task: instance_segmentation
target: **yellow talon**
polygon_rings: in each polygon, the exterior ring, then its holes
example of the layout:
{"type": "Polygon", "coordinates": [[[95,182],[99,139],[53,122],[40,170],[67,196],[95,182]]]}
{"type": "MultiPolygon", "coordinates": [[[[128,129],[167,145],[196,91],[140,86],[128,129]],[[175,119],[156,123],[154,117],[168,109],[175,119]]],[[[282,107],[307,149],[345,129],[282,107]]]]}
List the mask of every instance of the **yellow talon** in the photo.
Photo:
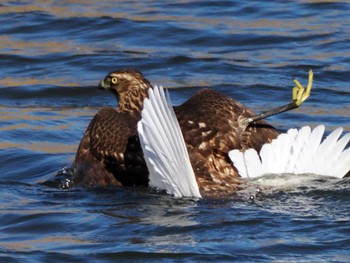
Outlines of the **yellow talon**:
{"type": "Polygon", "coordinates": [[[239,127],[241,127],[243,131],[244,131],[249,124],[266,118],[270,116],[274,115],[294,109],[300,106],[310,95],[311,90],[313,81],[313,74],[312,70],[309,70],[308,84],[306,89],[302,86],[298,80],[294,80],[294,81],[296,85],[293,89],[292,92],[292,100],[290,103],[256,115],[252,117],[246,118],[245,117],[240,119],[239,117],[238,121],[239,127]]]}
{"type": "Polygon", "coordinates": [[[292,100],[295,101],[297,100],[299,89],[299,87],[295,86],[292,91],[293,97],[292,95],[292,100]]]}
{"type": "Polygon", "coordinates": [[[296,85],[296,87],[294,87],[292,93],[293,95],[292,100],[295,101],[296,105],[299,106],[310,96],[313,80],[313,73],[311,69],[309,72],[308,84],[306,89],[301,85],[299,81],[295,79],[294,82],[296,85]]]}

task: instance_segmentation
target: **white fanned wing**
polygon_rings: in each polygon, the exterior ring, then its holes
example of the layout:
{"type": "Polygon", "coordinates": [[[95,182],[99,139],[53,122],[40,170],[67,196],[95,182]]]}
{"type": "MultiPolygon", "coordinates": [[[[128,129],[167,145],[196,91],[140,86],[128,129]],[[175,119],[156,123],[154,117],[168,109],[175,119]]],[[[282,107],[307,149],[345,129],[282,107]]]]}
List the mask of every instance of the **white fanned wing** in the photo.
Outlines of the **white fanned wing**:
{"type": "Polygon", "coordinates": [[[343,131],[340,127],[331,133],[322,141],[325,129],[322,124],[311,131],[310,127],[306,126],[298,130],[294,129],[290,129],[287,133],[281,134],[269,144],[264,144],[259,154],[254,149],[250,149],[244,152],[237,150],[233,150],[229,152],[229,156],[239,173],[244,178],[252,178],[266,174],[292,173],[293,174],[303,174],[307,173],[330,176],[341,178],[349,172],[350,168],[350,149],[345,149],[350,140],[350,133],[347,134],[340,138],[343,131]]]}
{"type": "Polygon", "coordinates": [[[166,190],[167,194],[171,194],[177,197],[190,197],[201,198],[197,182],[190,162],[189,157],[183,136],[167,92],[167,99],[162,87],[155,86],[153,90],[149,89],[149,99],[145,99],[144,103],[144,107],[142,111],[142,118],[138,125],[138,132],[141,144],[148,169],[150,173],[149,178],[151,187],[155,187],[159,189],[166,190]]]}

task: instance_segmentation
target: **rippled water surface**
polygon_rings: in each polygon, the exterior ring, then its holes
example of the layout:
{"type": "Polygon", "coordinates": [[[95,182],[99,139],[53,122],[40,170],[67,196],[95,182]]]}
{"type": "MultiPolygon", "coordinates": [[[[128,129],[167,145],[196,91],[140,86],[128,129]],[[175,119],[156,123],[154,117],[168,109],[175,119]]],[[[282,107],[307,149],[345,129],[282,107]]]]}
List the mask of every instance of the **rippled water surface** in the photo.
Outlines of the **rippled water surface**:
{"type": "Polygon", "coordinates": [[[110,71],[126,67],[140,69],[152,83],[171,88],[171,96],[175,105],[183,102],[200,87],[210,87],[242,102],[258,112],[290,101],[294,77],[306,84],[308,70],[312,68],[316,76],[311,97],[300,109],[270,118],[270,122],[281,130],[308,125],[325,124],[328,132],[339,126],[350,132],[350,90],[349,79],[350,57],[350,5],[349,1],[315,0],[271,1],[88,1],[1,1],[0,7],[0,262],[32,262],[165,261],[184,261],[295,262],[348,262],[350,257],[350,181],[318,178],[298,187],[264,188],[258,189],[253,185],[228,200],[178,200],[168,196],[138,189],[73,189],[65,190],[47,187],[40,184],[51,178],[63,167],[71,163],[81,137],[91,118],[101,106],[117,104],[111,95],[96,88],[98,82],[110,71]]]}

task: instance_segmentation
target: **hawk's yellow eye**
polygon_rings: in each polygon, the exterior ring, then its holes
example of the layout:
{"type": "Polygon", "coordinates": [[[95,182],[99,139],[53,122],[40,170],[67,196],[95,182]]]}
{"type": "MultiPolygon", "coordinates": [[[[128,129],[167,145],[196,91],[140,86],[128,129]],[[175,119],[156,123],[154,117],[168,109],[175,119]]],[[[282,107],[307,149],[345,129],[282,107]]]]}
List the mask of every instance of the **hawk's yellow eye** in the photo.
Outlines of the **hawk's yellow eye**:
{"type": "Polygon", "coordinates": [[[113,84],[117,84],[118,80],[116,77],[112,77],[111,81],[113,84]]]}

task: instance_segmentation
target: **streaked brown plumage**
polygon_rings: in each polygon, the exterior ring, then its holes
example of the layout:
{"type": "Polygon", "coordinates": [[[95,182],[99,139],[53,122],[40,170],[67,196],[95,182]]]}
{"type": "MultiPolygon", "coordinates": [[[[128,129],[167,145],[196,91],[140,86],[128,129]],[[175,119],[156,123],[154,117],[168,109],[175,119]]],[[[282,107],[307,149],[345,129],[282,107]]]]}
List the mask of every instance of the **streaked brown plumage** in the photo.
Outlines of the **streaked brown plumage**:
{"type": "MultiPolygon", "coordinates": [[[[142,109],[143,99],[147,97],[147,91],[151,86],[141,73],[135,70],[123,70],[110,73],[101,83],[103,87],[111,90],[116,96],[120,104],[116,109],[108,108],[102,108],[95,116],[89,125],[81,141],[73,166],[76,176],[75,183],[90,186],[123,185],[127,186],[148,185],[148,172],[137,135],[137,123],[140,119],[140,113],[142,109]]],[[[238,118],[255,116],[253,112],[240,103],[217,92],[209,89],[204,89],[199,91],[185,103],[174,108],[183,133],[197,181],[202,195],[219,193],[220,194],[229,194],[235,192],[239,184],[239,175],[229,160],[228,151],[234,149],[254,148],[260,150],[261,146],[277,137],[278,133],[273,127],[261,121],[253,125],[249,125],[244,132],[238,125],[238,118]]]]}
{"type": "Polygon", "coordinates": [[[102,88],[109,89],[115,95],[119,102],[119,106],[115,109],[111,108],[102,108],[94,117],[87,128],[81,141],[72,167],[74,171],[74,184],[84,185],[89,187],[115,185],[133,186],[140,185],[148,185],[148,171],[143,156],[136,129],[137,123],[141,117],[140,113],[142,109],[143,101],[148,95],[148,89],[152,87],[149,82],[143,76],[140,72],[133,70],[123,70],[110,73],[101,84],[102,88]]]}
{"type": "Polygon", "coordinates": [[[278,133],[272,126],[260,121],[256,124],[248,126],[244,132],[239,126],[237,120],[241,116],[246,117],[250,117],[256,114],[240,103],[217,92],[209,89],[202,89],[186,102],[178,107],[174,107],[179,123],[181,127],[188,150],[199,188],[202,194],[217,195],[230,194],[235,192],[239,184],[239,176],[228,156],[228,152],[233,149],[241,149],[254,148],[260,150],[263,144],[277,137],[278,133]]]}

